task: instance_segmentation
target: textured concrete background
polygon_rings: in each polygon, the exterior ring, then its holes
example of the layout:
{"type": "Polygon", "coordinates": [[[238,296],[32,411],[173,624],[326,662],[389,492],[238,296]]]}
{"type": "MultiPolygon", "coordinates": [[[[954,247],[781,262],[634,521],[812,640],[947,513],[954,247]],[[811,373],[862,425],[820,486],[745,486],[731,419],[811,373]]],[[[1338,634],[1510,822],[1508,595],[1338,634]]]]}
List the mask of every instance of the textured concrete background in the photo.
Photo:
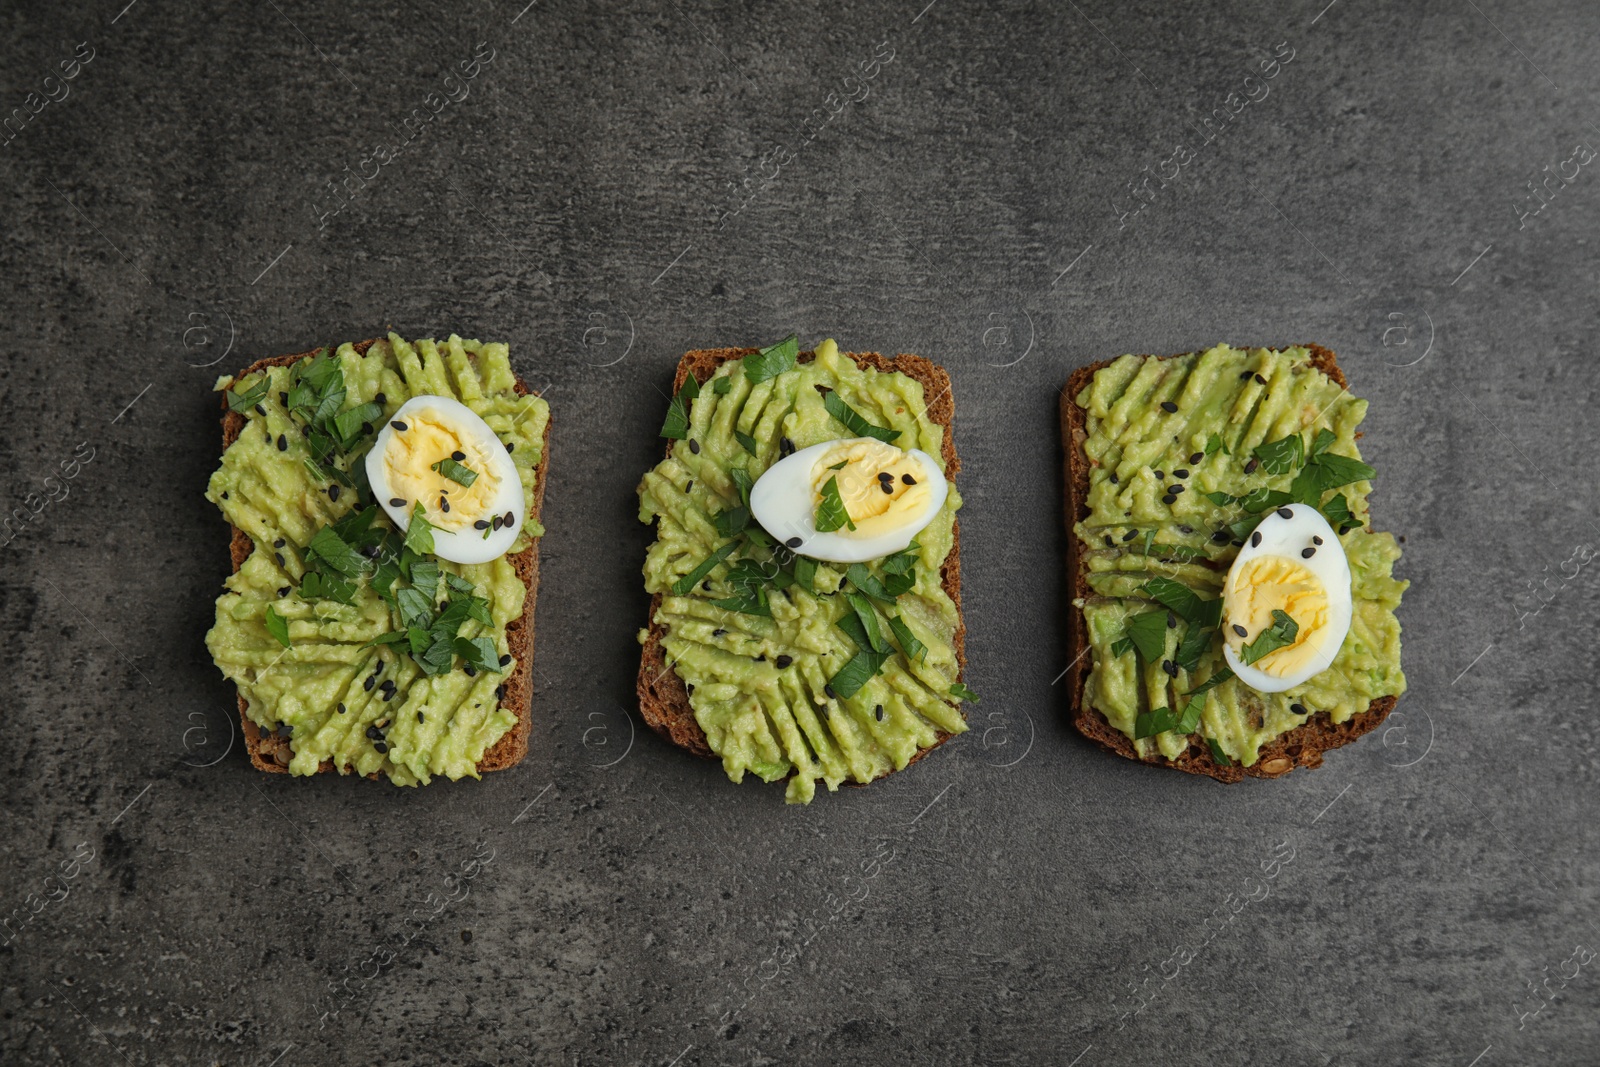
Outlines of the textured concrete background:
{"type": "Polygon", "coordinates": [[[1593,5],[1299,0],[1287,5],[897,3],[890,5],[509,2],[213,5],[113,1],[6,6],[0,114],[20,106],[0,152],[4,207],[0,464],[6,509],[45,506],[0,552],[0,617],[7,660],[0,777],[0,1059],[9,1064],[705,1064],[1593,1064],[1600,1025],[1600,734],[1597,730],[1594,427],[1600,167],[1569,162],[1579,141],[1600,149],[1593,5]],[[231,695],[201,645],[227,564],[225,526],[200,494],[219,451],[212,378],[258,358],[392,327],[411,337],[452,332],[509,342],[520,373],[547,391],[555,421],[530,755],[513,772],[410,792],[352,779],[289,780],[253,772],[236,744],[231,695]],[[688,347],[769,342],[790,333],[940,360],[955,378],[974,730],[907,773],[796,809],[654,739],[632,705],[643,547],[633,487],[652,461],[673,361],[688,347]],[[1377,524],[1404,536],[1406,698],[1387,726],[1314,771],[1231,787],[1120,762],[1077,739],[1067,718],[1055,392],[1076,365],[1125,352],[1176,352],[1218,342],[1328,344],[1366,398],[1377,524]],[[1255,95],[1208,145],[1203,121],[1255,95]],[[476,51],[493,58],[467,83],[445,77],[476,51]],[[363,163],[378,144],[405,146],[387,167],[363,163]]]}

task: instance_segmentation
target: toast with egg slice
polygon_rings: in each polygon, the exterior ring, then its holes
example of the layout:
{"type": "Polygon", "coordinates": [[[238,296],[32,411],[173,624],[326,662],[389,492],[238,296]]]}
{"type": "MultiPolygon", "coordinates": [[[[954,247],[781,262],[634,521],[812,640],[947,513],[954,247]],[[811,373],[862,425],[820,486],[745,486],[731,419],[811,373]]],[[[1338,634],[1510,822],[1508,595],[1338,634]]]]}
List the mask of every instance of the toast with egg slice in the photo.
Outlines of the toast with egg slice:
{"type": "MultiPolygon", "coordinates": [[[[1088,414],[1077,400],[1099,373],[1118,361],[1103,360],[1078,369],[1070,377],[1059,396],[1060,430],[1064,456],[1064,492],[1070,609],[1069,646],[1073,724],[1087,739],[1120,756],[1232,783],[1247,777],[1279,778],[1297,767],[1315,768],[1322,764],[1324,752],[1350,743],[1379,726],[1395,707],[1399,694],[1375,696],[1363,709],[1336,723],[1328,712],[1313,709],[1303,723],[1263,744],[1250,766],[1225,756],[1220,760],[1201,732],[1192,732],[1184,749],[1172,759],[1157,751],[1141,754],[1134,741],[1089,702],[1089,682],[1098,654],[1092,647],[1085,604],[1097,595],[1090,585],[1091,556],[1105,549],[1119,552],[1122,541],[1108,534],[1102,544],[1087,544],[1079,537],[1078,526],[1090,519],[1089,495],[1091,476],[1098,465],[1086,452],[1088,414]]],[[[1346,379],[1333,352],[1315,344],[1300,346],[1309,356],[1303,365],[1321,373],[1343,393],[1348,394],[1346,379]]],[[[1143,356],[1136,359],[1166,361],[1206,353],[1183,353],[1166,357],[1143,356]]],[[[1226,560],[1206,563],[1226,570],[1226,560]]],[[[1395,623],[1395,654],[1398,662],[1398,627],[1395,623]]],[[[1400,674],[1397,687],[1403,692],[1405,682],[1400,674]]],[[[1275,354],[1291,349],[1266,349],[1275,354]]],[[[1221,536],[1220,527],[1210,538],[1221,536]]]]}
{"type": "MultiPolygon", "coordinates": [[[[500,706],[516,717],[516,724],[485,751],[477,766],[479,772],[508,769],[526,756],[531,722],[531,665],[534,643],[534,615],[539,583],[539,537],[532,537],[527,549],[508,557],[526,592],[522,613],[507,624],[505,636],[517,665],[505,680],[500,706]]],[[[253,766],[262,771],[287,774],[291,748],[289,740],[261,730],[249,717],[247,700],[241,692],[237,699],[247,750],[253,766]]],[[[536,521],[540,519],[549,466],[550,423],[545,423],[540,458],[535,467],[534,500],[528,515],[536,521]]],[[[232,570],[237,573],[255,548],[250,534],[231,525],[230,552],[232,570]]],[[[224,411],[221,421],[224,450],[233,443],[247,425],[247,419],[228,408],[226,393],[220,398],[224,411]]],[[[288,366],[315,355],[319,350],[261,359],[235,374],[235,382],[252,373],[274,366],[288,366]]],[[[382,338],[374,338],[352,344],[353,350],[360,356],[382,338]]],[[[519,376],[512,387],[518,395],[527,395],[532,391],[519,376]]],[[[315,773],[327,773],[336,770],[332,760],[322,760],[315,773]]],[[[381,775],[376,770],[366,777],[376,779],[381,775]]]]}
{"type": "MultiPolygon", "coordinates": [[[[662,643],[668,630],[658,619],[664,595],[657,593],[650,599],[649,626],[642,638],[642,650],[636,688],[642,718],[656,733],[682,748],[703,758],[717,758],[692,710],[686,685],[672,667],[662,643]]],[[[945,369],[920,356],[905,354],[889,357],[876,353],[841,353],[859,367],[884,372],[896,372],[921,384],[927,418],[942,428],[941,457],[946,478],[955,478],[961,467],[953,439],[954,406],[950,378],[945,369]]],[[[961,610],[960,535],[958,520],[953,525],[950,549],[940,569],[940,586],[954,603],[958,618],[951,641],[958,666],[957,682],[965,681],[965,625],[961,610]]],[[[700,384],[708,383],[722,364],[757,354],[757,348],[725,348],[688,351],[678,363],[672,387],[676,396],[691,375],[700,384]]],[[[915,763],[956,734],[940,729],[934,743],[911,754],[905,766],[915,763]]],[[[814,352],[799,352],[800,365],[813,361],[814,352]]],[[[669,439],[665,451],[670,458],[675,441],[669,439]]]]}

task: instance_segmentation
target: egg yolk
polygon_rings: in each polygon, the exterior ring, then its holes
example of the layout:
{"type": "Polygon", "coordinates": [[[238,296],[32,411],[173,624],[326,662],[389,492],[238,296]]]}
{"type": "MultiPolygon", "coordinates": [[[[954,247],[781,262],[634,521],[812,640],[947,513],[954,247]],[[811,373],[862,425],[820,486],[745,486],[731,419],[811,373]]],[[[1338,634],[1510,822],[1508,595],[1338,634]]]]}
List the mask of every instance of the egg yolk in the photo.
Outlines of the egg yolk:
{"type": "Polygon", "coordinates": [[[1329,605],[1326,587],[1312,572],[1289,558],[1265,554],[1251,558],[1232,571],[1223,592],[1226,641],[1238,652],[1273,623],[1272,610],[1284,611],[1299,627],[1293,643],[1261,657],[1251,666],[1280,679],[1305,668],[1318,652],[1328,620],[1329,605]],[[1243,626],[1247,634],[1241,637],[1234,626],[1243,626]]]}
{"type": "Polygon", "coordinates": [[[889,533],[924,513],[930,498],[929,479],[919,462],[904,450],[870,438],[843,442],[823,453],[813,470],[814,503],[820,503],[822,489],[830,478],[836,478],[839,492],[855,530],[844,527],[835,532],[840,536],[866,538],[889,533]]]}
{"type": "Polygon", "coordinates": [[[408,511],[414,501],[423,503],[426,520],[435,527],[453,531],[470,527],[475,520],[485,517],[495,501],[499,485],[489,457],[479,443],[459,433],[443,413],[434,409],[422,408],[406,413],[407,430],[392,432],[382,458],[391,495],[406,499],[408,511]],[[456,461],[477,475],[467,487],[432,468],[459,453],[464,457],[456,461]]]}

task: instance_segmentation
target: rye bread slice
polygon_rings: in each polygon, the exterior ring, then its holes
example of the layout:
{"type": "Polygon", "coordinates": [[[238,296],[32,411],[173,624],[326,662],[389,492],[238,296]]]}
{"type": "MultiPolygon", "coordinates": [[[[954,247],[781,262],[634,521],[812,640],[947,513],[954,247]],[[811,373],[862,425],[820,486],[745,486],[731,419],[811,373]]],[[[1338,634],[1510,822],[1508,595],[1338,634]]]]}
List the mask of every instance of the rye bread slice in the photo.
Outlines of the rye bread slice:
{"type": "MultiPolygon", "coordinates": [[[[479,771],[499,771],[515,765],[526,755],[531,724],[532,660],[534,640],[534,613],[539,581],[539,538],[534,538],[528,548],[509,557],[527,592],[522,614],[507,624],[507,643],[518,664],[506,680],[501,706],[516,716],[516,724],[486,751],[477,765],[479,771]]],[[[291,752],[290,740],[261,732],[248,716],[246,699],[241,692],[236,698],[251,764],[261,771],[286,774],[291,752]]],[[[548,474],[551,423],[547,419],[539,462],[535,468],[535,491],[531,514],[536,520],[540,517],[548,474]]],[[[235,574],[254,549],[249,533],[231,526],[230,554],[235,574]]],[[[224,450],[231,445],[248,423],[244,417],[228,409],[225,396],[221,397],[224,450]]],[[[315,354],[314,350],[302,353],[261,359],[237,373],[236,380],[266,367],[289,365],[315,354]]],[[[351,345],[361,355],[380,339],[374,338],[351,345]]],[[[513,384],[517,394],[526,395],[531,391],[519,376],[513,384]]],[[[331,760],[323,760],[316,773],[325,773],[337,769],[331,760]]],[[[378,771],[366,776],[377,780],[378,771]]]]}
{"type": "MultiPolygon", "coordinates": [[[[655,619],[663,595],[655,593],[650,601],[648,634],[642,650],[636,688],[641,715],[649,727],[673,743],[701,757],[715,758],[703,731],[694,716],[683,681],[668,663],[662,642],[667,630],[655,619]]],[[[961,467],[953,439],[954,404],[948,372],[920,355],[900,354],[890,359],[877,353],[843,353],[859,365],[883,372],[896,371],[921,383],[927,405],[925,415],[943,428],[942,456],[946,476],[953,479],[961,467]]],[[[941,569],[941,585],[957,607],[958,622],[952,639],[958,665],[958,680],[964,679],[965,658],[964,651],[965,624],[961,609],[960,534],[958,519],[952,526],[952,547],[941,569]]],[[[757,353],[757,348],[724,348],[688,351],[679,361],[673,383],[674,395],[691,373],[703,385],[722,363],[757,353]]],[[[934,745],[916,752],[907,763],[909,767],[954,735],[939,730],[934,745]]],[[[798,362],[811,362],[814,352],[800,352],[798,362]]],[[[668,442],[665,452],[670,455],[672,442],[668,442]]]]}
{"type": "MultiPolygon", "coordinates": [[[[1262,747],[1257,763],[1248,767],[1218,764],[1199,735],[1192,735],[1188,748],[1171,762],[1157,752],[1142,760],[1130,739],[1084,701],[1084,686],[1092,665],[1085,620],[1081,610],[1070,610],[1069,654],[1074,680],[1071,690],[1074,726],[1089,740],[1123,757],[1232,783],[1247,777],[1278,778],[1298,767],[1314,768],[1322,765],[1324,752],[1350,743],[1379,726],[1393,709],[1398,698],[1386,695],[1371,702],[1367,710],[1335,725],[1324,711],[1315,712],[1306,722],[1262,747]]],[[[1082,448],[1087,438],[1085,411],[1073,401],[1097,371],[1113,362],[1106,359],[1077,369],[1060,392],[1060,422],[1063,450],[1068,569],[1071,601],[1091,596],[1086,558],[1073,527],[1088,516],[1087,497],[1091,462],[1082,448]]],[[[1311,364],[1343,388],[1348,383],[1331,350],[1310,343],[1311,364]]]]}

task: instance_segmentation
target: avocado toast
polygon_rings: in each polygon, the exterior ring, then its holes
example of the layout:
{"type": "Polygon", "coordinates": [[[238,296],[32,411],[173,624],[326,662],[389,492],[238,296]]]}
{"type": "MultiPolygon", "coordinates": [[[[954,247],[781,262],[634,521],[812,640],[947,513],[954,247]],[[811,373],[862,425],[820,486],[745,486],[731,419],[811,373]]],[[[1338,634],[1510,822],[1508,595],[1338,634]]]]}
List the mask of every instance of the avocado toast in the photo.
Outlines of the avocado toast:
{"type": "Polygon", "coordinates": [[[841,354],[830,340],[811,352],[797,352],[792,339],[768,349],[736,348],[691,351],[677,364],[665,459],[640,483],[640,521],[657,523],[657,537],[645,564],[646,590],[652,594],[637,683],[641,714],[653,730],[697,755],[720,758],[734,782],[750,771],[767,782],[789,777],[786,800],[808,803],[819,779],[831,790],[846,781],[863,783],[908,765],[967,727],[962,709],[965,629],[960,610],[959,495],[952,484],[933,518],[903,550],[849,566],[807,558],[800,538],[747,523],[750,486],[787,459],[867,429],[906,448],[921,446],[949,479],[961,469],[951,434],[954,410],[948,373],[918,355],[841,354]],[[724,548],[731,554],[703,569],[724,548]],[[839,678],[849,664],[850,686],[839,678]]]}
{"type": "MultiPolygon", "coordinates": [[[[1395,611],[1407,583],[1391,577],[1400,550],[1390,534],[1370,531],[1367,502],[1373,470],[1360,463],[1355,443],[1367,403],[1350,395],[1333,353],[1319,346],[1241,350],[1224,346],[1171,357],[1127,356],[1082,367],[1072,375],[1060,396],[1068,543],[1074,723],[1085,736],[1121,756],[1232,782],[1321,765],[1323,752],[1350,742],[1381,724],[1405,689],[1395,611]],[[1350,627],[1328,669],[1280,691],[1258,693],[1230,670],[1223,647],[1231,621],[1220,611],[1238,555],[1282,527],[1312,511],[1330,530],[1349,565],[1350,627]],[[1166,617],[1154,634],[1139,635],[1136,619],[1166,617]],[[1153,649],[1138,648],[1138,636],[1149,636],[1153,649]]],[[[1332,551],[1307,543],[1301,554],[1332,551]]]]}
{"type": "Polygon", "coordinates": [[[224,457],[206,492],[232,524],[232,571],[207,643],[221,671],[235,683],[247,747],[255,767],[268,772],[386,774],[396,785],[425,783],[438,773],[453,779],[511,767],[527,753],[541,508],[548,467],[549,407],[513,373],[505,346],[459,340],[406,342],[392,333],[386,338],[258,361],[233,378],[222,378],[224,457]],[[374,434],[408,399],[457,397],[479,414],[515,470],[520,520],[510,550],[489,561],[462,565],[434,555],[427,522],[413,518],[402,531],[379,503],[368,478],[374,434]]]}

